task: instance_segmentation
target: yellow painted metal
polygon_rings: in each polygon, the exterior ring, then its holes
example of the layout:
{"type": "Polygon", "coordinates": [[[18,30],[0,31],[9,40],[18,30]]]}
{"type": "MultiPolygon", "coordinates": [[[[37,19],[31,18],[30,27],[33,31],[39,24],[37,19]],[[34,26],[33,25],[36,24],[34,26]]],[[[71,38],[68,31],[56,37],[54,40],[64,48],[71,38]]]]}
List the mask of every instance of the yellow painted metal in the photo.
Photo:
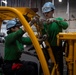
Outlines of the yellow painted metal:
{"type": "Polygon", "coordinates": [[[73,71],[74,75],[76,75],[76,39],[74,42],[74,64],[73,67],[74,65],[73,71]]]}
{"type": "Polygon", "coordinates": [[[3,21],[2,19],[0,22],[0,31],[1,29],[1,25],[3,21]]]}
{"type": "MultiPolygon", "coordinates": [[[[59,70],[58,70],[58,64],[57,64],[50,45],[47,39],[43,41],[45,42],[47,49],[46,49],[50,58],[49,59],[51,60],[51,63],[53,63],[54,65],[51,72],[51,75],[61,75],[59,74],[59,70]]],[[[44,36],[42,35],[42,28],[43,28],[43,26],[40,26],[41,24],[39,23],[39,21],[37,21],[37,23],[34,24],[37,30],[38,35],[37,35],[39,37],[39,36],[44,36]],[[39,24],[40,24],[40,25],[39,24]]],[[[47,34],[46,34],[47,35],[47,34]]],[[[46,52],[46,51],[45,51],[46,52]]],[[[48,62],[48,61],[47,62],[48,62]]]]}
{"type": "Polygon", "coordinates": [[[68,56],[66,60],[67,62],[69,75],[73,75],[73,70],[72,72],[73,68],[73,41],[72,40],[68,40],[69,42],[69,51],[68,56]]]}
{"type": "Polygon", "coordinates": [[[37,15],[38,16],[40,16],[36,14],[31,8],[27,7],[13,7],[20,11],[23,15],[26,15],[26,13],[28,17],[33,17],[37,15]]]}
{"type": "Polygon", "coordinates": [[[45,42],[47,46],[49,46],[48,50],[47,48],[50,58],[55,65],[56,65],[56,63],[52,50],[48,42],[47,43],[47,39],[45,42]]]}
{"type": "Polygon", "coordinates": [[[45,40],[45,44],[49,47],[47,50],[50,57],[52,63],[54,63],[53,69],[52,70],[51,75],[60,75],[58,68],[58,64],[56,62],[51,48],[47,40],[45,40]]]}
{"type": "MultiPolygon", "coordinates": [[[[34,46],[36,50],[36,52],[38,56],[39,60],[41,64],[44,75],[50,75],[50,72],[48,68],[47,63],[45,59],[44,55],[40,46],[35,35],[34,34],[34,33],[30,27],[30,25],[29,24],[23,16],[23,14],[16,9],[11,7],[0,7],[0,14],[3,14],[1,13],[2,11],[4,15],[8,15],[6,16],[5,20],[6,18],[7,20],[7,16],[8,16],[12,14],[13,14],[11,17],[12,18],[14,18],[14,14],[18,19],[19,18],[20,21],[25,29],[28,33],[31,39],[34,46]],[[8,13],[9,12],[9,14],[5,14],[8,13]]],[[[4,19],[4,18],[0,17],[0,19],[4,19]]]]}
{"type": "Polygon", "coordinates": [[[71,32],[67,33],[60,33],[56,36],[60,39],[64,39],[69,40],[70,39],[71,40],[75,40],[76,38],[76,33],[74,32],[71,32]]]}
{"type": "Polygon", "coordinates": [[[60,75],[59,71],[58,70],[58,66],[59,65],[55,64],[52,70],[51,75],[60,75]]]}
{"type": "MultiPolygon", "coordinates": [[[[68,56],[65,57],[66,59],[68,70],[68,75],[76,75],[76,33],[74,32],[70,33],[59,33],[57,36],[58,40],[57,41],[58,46],[60,44],[58,43],[62,40],[64,40],[68,41],[69,48],[68,52],[66,51],[68,55],[68,56]]],[[[68,49],[68,48],[67,47],[67,49],[68,49]]]]}
{"type": "Polygon", "coordinates": [[[55,75],[56,73],[55,69],[56,71],[56,66],[54,66],[52,70],[51,75],[55,75]]]}
{"type": "Polygon", "coordinates": [[[49,47],[48,48],[47,50],[52,63],[54,63],[53,69],[52,70],[51,75],[61,75],[59,74],[58,65],[56,63],[52,50],[47,40],[45,40],[45,44],[49,47]]]}
{"type": "MultiPolygon", "coordinates": [[[[27,7],[12,7],[14,8],[21,12],[22,15],[26,15],[30,18],[31,18],[37,15],[38,16],[33,10],[27,7]]],[[[0,20],[6,20],[4,19],[8,20],[14,18],[16,18],[18,16],[12,12],[9,11],[9,12],[6,10],[2,11],[0,11],[0,20]]]]}

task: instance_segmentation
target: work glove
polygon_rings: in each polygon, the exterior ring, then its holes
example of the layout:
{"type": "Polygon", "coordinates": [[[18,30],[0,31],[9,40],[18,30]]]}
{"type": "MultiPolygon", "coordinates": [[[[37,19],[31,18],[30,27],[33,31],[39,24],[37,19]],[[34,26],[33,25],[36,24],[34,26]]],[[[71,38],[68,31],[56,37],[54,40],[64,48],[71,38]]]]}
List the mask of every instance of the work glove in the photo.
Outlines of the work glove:
{"type": "Polygon", "coordinates": [[[41,43],[46,40],[48,36],[45,34],[44,35],[39,37],[38,39],[39,43],[41,43]]]}
{"type": "Polygon", "coordinates": [[[43,36],[43,40],[45,41],[48,37],[45,33],[43,36]]]}
{"type": "Polygon", "coordinates": [[[49,24],[53,22],[57,22],[57,20],[53,18],[50,18],[46,20],[46,23],[49,24]]]}
{"type": "Polygon", "coordinates": [[[25,28],[23,26],[19,27],[25,32],[26,32],[25,28]]]}
{"type": "Polygon", "coordinates": [[[35,23],[39,22],[39,17],[37,16],[33,17],[32,19],[29,23],[31,26],[35,23]]]}

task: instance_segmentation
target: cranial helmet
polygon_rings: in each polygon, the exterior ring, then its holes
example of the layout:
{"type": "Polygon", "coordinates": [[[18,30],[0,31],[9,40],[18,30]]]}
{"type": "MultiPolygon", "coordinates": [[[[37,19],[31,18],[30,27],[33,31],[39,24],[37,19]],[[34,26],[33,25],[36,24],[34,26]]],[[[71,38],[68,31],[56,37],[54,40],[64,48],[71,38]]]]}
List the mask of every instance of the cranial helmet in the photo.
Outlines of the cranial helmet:
{"type": "Polygon", "coordinates": [[[54,10],[55,8],[54,4],[50,2],[46,2],[43,6],[42,9],[42,13],[44,13],[54,10]]]}
{"type": "Polygon", "coordinates": [[[14,18],[13,20],[9,20],[7,23],[6,28],[7,30],[15,26],[21,26],[21,23],[16,21],[14,18]]]}

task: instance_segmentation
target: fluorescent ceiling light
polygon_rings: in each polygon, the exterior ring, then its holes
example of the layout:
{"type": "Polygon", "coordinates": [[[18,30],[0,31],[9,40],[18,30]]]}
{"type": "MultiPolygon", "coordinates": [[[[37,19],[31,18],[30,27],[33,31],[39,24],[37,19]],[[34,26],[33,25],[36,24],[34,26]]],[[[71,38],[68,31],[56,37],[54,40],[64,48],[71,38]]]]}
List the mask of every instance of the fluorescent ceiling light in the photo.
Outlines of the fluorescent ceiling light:
{"type": "Polygon", "coordinates": [[[57,0],[60,2],[62,2],[62,0],[57,0]]]}
{"type": "Polygon", "coordinates": [[[7,4],[7,1],[0,1],[2,2],[6,4],[7,4]]]}

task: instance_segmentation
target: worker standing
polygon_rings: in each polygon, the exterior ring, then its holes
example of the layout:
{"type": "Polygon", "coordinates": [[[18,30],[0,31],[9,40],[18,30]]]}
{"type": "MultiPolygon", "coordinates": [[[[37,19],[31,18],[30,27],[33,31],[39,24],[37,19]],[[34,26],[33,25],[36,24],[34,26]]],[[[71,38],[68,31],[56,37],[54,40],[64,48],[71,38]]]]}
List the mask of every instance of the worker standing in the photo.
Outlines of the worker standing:
{"type": "Polygon", "coordinates": [[[57,65],[58,63],[58,67],[60,74],[61,75],[63,75],[63,55],[62,46],[60,45],[61,46],[57,46],[57,35],[60,31],[61,33],[63,29],[67,29],[68,25],[68,23],[64,21],[64,19],[60,17],[56,18],[53,16],[55,8],[54,4],[50,2],[46,2],[43,6],[42,8],[42,12],[45,18],[46,18],[46,22],[44,24],[44,28],[42,29],[42,33],[43,35],[46,34],[48,35],[48,41],[52,49],[57,65]]]}
{"type": "Polygon", "coordinates": [[[4,56],[4,60],[3,71],[5,75],[37,75],[38,74],[37,71],[37,64],[35,62],[29,61],[21,61],[20,58],[22,53],[24,49],[24,45],[31,45],[32,43],[30,38],[28,37],[23,37],[24,32],[25,34],[25,30],[22,26],[22,28],[20,28],[21,24],[22,23],[20,23],[15,20],[9,20],[7,23],[7,27],[6,25],[7,30],[7,34],[8,34],[5,39],[5,45],[4,52],[5,52],[4,56]]]}

